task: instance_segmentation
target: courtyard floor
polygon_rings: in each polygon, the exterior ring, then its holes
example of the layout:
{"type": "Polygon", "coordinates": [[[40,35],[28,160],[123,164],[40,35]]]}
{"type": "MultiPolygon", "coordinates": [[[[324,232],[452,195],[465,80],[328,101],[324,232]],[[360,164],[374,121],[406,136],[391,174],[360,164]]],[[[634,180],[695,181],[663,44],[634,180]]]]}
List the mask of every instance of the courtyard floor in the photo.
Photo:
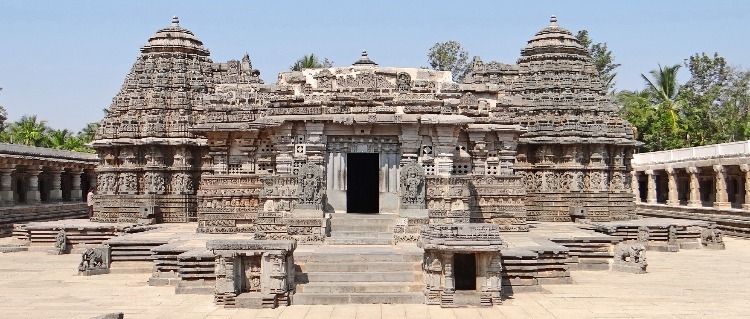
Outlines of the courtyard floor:
{"type": "Polygon", "coordinates": [[[80,255],[48,255],[43,252],[21,252],[0,254],[0,318],[87,318],[111,312],[125,312],[125,319],[146,318],[285,318],[389,318],[584,318],[750,318],[750,240],[726,238],[727,251],[683,250],[677,253],[647,252],[649,273],[641,275],[603,271],[572,271],[574,283],[569,285],[545,285],[542,292],[516,294],[505,300],[504,305],[488,308],[443,309],[437,306],[415,305],[369,305],[293,306],[274,309],[225,309],[214,306],[210,295],[175,295],[173,287],[152,287],[148,285],[149,274],[114,274],[85,277],[76,275],[80,255]]]}

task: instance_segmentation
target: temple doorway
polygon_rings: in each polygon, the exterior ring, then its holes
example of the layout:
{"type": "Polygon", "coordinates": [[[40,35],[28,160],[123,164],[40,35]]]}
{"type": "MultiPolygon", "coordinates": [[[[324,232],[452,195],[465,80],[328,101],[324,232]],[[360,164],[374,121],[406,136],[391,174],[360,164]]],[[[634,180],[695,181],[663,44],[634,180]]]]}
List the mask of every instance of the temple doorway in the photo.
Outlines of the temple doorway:
{"type": "Polygon", "coordinates": [[[348,153],[346,166],[347,172],[347,182],[346,201],[347,213],[379,213],[379,154],[375,153],[348,153]]]}
{"type": "Polygon", "coordinates": [[[455,287],[456,290],[476,290],[476,261],[475,254],[454,254],[454,261],[455,287]]]}

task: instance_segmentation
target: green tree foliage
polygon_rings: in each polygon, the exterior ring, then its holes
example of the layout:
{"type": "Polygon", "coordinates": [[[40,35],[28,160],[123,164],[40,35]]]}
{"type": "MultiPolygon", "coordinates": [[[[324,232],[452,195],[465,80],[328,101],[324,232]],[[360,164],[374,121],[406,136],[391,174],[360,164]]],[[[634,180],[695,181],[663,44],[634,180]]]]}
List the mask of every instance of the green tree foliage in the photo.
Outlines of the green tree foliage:
{"type": "Polygon", "coordinates": [[[94,133],[98,125],[97,123],[91,123],[85,128],[76,134],[66,129],[60,130],[56,130],[49,127],[46,121],[42,121],[38,120],[37,116],[24,116],[17,121],[10,124],[0,132],[0,142],[65,150],[94,153],[94,150],[85,145],[93,140],[94,133]]]}
{"type": "Polygon", "coordinates": [[[596,68],[603,86],[609,92],[613,91],[615,83],[614,80],[617,74],[615,71],[621,64],[614,63],[614,57],[612,53],[608,48],[607,43],[593,43],[588,34],[588,30],[581,30],[576,35],[576,37],[582,46],[588,50],[590,54],[592,62],[596,68]]]}
{"type": "Polygon", "coordinates": [[[333,62],[325,58],[321,62],[315,54],[311,54],[309,55],[305,55],[299,59],[292,65],[288,68],[292,71],[300,71],[304,69],[319,68],[325,68],[332,67],[333,62]]]}
{"type": "Polygon", "coordinates": [[[468,52],[464,50],[459,42],[451,40],[452,41],[441,42],[436,43],[429,49],[428,56],[428,61],[432,69],[442,71],[452,71],[453,81],[458,82],[462,80],[467,74],[469,70],[468,57],[469,56],[468,52]]]}
{"type": "Polygon", "coordinates": [[[637,92],[625,91],[619,92],[616,97],[617,102],[622,106],[621,113],[636,129],[636,138],[644,143],[643,151],[656,151],[686,147],[698,146],[750,139],[750,72],[730,66],[725,59],[717,54],[712,56],[702,53],[696,54],[685,60],[684,66],[690,73],[690,79],[682,86],[677,81],[677,75],[680,65],[659,68],[650,72],[650,77],[643,75],[645,82],[645,89],[637,92]]]}
{"type": "Polygon", "coordinates": [[[658,70],[653,70],[649,72],[651,76],[650,78],[643,74],[640,75],[646,81],[646,90],[649,94],[649,98],[653,106],[663,112],[668,113],[672,123],[671,128],[674,133],[677,129],[677,121],[678,113],[681,104],[678,100],[679,86],[677,79],[677,74],[681,66],[679,65],[664,67],[660,65],[658,70]]]}

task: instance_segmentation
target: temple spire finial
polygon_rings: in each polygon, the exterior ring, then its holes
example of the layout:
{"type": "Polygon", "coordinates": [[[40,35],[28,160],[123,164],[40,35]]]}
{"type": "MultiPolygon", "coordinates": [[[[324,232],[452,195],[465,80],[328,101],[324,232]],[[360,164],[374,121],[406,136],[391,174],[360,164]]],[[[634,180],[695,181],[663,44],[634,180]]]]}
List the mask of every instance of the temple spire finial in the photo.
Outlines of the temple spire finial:
{"type": "Polygon", "coordinates": [[[557,25],[557,19],[556,15],[552,15],[550,19],[550,25],[557,25]]]}
{"type": "Polygon", "coordinates": [[[176,25],[175,26],[179,25],[179,18],[177,16],[173,16],[172,19],[172,25],[176,25]]]}

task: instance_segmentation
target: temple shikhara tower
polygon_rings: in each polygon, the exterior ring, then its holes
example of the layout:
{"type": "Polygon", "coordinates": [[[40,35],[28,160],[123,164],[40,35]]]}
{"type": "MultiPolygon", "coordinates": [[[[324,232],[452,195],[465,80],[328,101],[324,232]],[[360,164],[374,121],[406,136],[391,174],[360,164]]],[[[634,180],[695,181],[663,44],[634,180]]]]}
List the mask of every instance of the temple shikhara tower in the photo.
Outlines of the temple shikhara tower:
{"type": "MultiPolygon", "coordinates": [[[[633,212],[629,162],[636,144],[630,124],[618,117],[585,50],[568,30],[558,26],[555,18],[529,41],[516,64],[486,63],[476,56],[464,83],[454,83],[449,72],[420,69],[380,67],[363,52],[361,58],[350,66],[283,72],[275,85],[262,83],[247,54],[240,60],[214,64],[202,42],[174,19],[172,25],[157,32],[144,46],[101,125],[94,145],[100,157],[99,192],[95,220],[114,221],[199,222],[199,232],[253,232],[264,238],[297,238],[307,242],[325,240],[325,213],[388,213],[408,219],[407,227],[433,223],[486,223],[499,225],[503,231],[525,231],[527,220],[570,221],[572,216],[601,221],[628,219],[633,212]]],[[[403,226],[402,240],[416,240],[415,232],[403,226]]]]}

